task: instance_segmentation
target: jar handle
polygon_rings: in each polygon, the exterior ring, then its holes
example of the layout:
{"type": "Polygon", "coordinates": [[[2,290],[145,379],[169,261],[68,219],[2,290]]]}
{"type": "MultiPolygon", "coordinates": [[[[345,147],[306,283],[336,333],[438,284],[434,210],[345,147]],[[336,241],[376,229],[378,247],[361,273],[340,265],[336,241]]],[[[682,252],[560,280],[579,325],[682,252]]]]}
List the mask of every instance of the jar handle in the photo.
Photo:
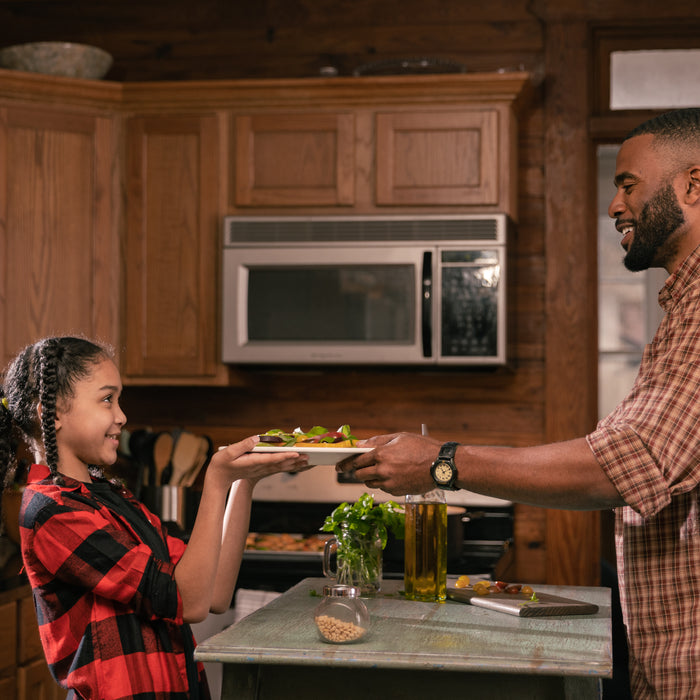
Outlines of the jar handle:
{"type": "Polygon", "coordinates": [[[334,552],[337,552],[338,544],[337,538],[333,537],[327,540],[324,545],[323,558],[323,575],[330,578],[337,578],[337,566],[334,571],[331,567],[331,557],[334,552]]]}

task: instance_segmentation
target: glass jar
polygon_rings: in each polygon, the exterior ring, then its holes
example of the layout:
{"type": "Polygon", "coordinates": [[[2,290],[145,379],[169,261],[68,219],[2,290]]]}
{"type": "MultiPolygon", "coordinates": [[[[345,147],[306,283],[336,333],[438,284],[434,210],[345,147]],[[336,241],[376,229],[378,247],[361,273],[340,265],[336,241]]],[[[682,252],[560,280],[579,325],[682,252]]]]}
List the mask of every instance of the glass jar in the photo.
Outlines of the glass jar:
{"type": "Polygon", "coordinates": [[[323,562],[323,570],[324,576],[334,579],[337,583],[352,587],[359,587],[361,596],[370,596],[375,594],[380,590],[383,572],[383,544],[378,529],[373,525],[366,533],[361,533],[343,524],[340,538],[335,537],[328,539],[324,547],[323,562]],[[331,555],[336,553],[336,570],[332,566],[331,555]]]}
{"type": "Polygon", "coordinates": [[[338,644],[356,642],[363,638],[369,630],[370,624],[370,618],[368,610],[365,604],[360,598],[360,591],[358,587],[337,584],[323,586],[323,599],[316,608],[314,612],[314,620],[320,636],[323,641],[338,644]]]}

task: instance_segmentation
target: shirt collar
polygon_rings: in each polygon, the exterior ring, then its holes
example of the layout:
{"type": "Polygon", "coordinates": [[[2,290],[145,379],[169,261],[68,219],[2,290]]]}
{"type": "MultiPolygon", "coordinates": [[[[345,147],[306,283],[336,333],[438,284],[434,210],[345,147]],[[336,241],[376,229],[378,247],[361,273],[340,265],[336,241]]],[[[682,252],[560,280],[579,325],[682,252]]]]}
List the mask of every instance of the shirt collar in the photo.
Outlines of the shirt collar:
{"type": "MultiPolygon", "coordinates": [[[[52,479],[48,466],[41,464],[32,464],[29,471],[27,479],[28,484],[52,479]]],[[[82,482],[62,474],[64,481],[63,487],[70,490],[81,489],[82,487],[82,482]]]]}
{"type": "Polygon", "coordinates": [[[688,256],[676,271],[669,276],[659,293],[658,300],[661,307],[667,312],[680,300],[693,281],[696,281],[700,276],[700,245],[688,256]]]}
{"type": "Polygon", "coordinates": [[[46,480],[51,476],[49,468],[45,465],[41,464],[32,464],[28,474],[27,483],[34,483],[40,481],[46,480]]]}

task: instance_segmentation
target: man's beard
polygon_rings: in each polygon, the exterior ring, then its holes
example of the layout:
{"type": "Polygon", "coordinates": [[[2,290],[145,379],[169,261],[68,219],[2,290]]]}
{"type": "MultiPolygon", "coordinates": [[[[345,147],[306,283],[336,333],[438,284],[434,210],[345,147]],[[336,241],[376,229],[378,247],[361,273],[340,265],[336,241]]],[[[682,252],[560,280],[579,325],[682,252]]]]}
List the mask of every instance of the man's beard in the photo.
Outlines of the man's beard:
{"type": "Polygon", "coordinates": [[[664,188],[660,188],[645,204],[636,222],[633,238],[623,262],[626,268],[632,271],[641,271],[653,267],[662,267],[675,253],[677,249],[677,243],[671,245],[667,242],[685,222],[683,213],[671,184],[664,188]]]}

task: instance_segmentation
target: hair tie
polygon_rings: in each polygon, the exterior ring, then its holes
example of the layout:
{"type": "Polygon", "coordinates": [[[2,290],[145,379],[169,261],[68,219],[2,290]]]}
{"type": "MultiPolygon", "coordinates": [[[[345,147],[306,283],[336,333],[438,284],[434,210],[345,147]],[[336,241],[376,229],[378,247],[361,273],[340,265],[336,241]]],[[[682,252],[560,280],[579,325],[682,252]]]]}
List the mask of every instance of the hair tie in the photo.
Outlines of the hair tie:
{"type": "Polygon", "coordinates": [[[0,403],[2,404],[3,408],[7,411],[9,411],[9,403],[7,397],[3,397],[0,403]]]}

